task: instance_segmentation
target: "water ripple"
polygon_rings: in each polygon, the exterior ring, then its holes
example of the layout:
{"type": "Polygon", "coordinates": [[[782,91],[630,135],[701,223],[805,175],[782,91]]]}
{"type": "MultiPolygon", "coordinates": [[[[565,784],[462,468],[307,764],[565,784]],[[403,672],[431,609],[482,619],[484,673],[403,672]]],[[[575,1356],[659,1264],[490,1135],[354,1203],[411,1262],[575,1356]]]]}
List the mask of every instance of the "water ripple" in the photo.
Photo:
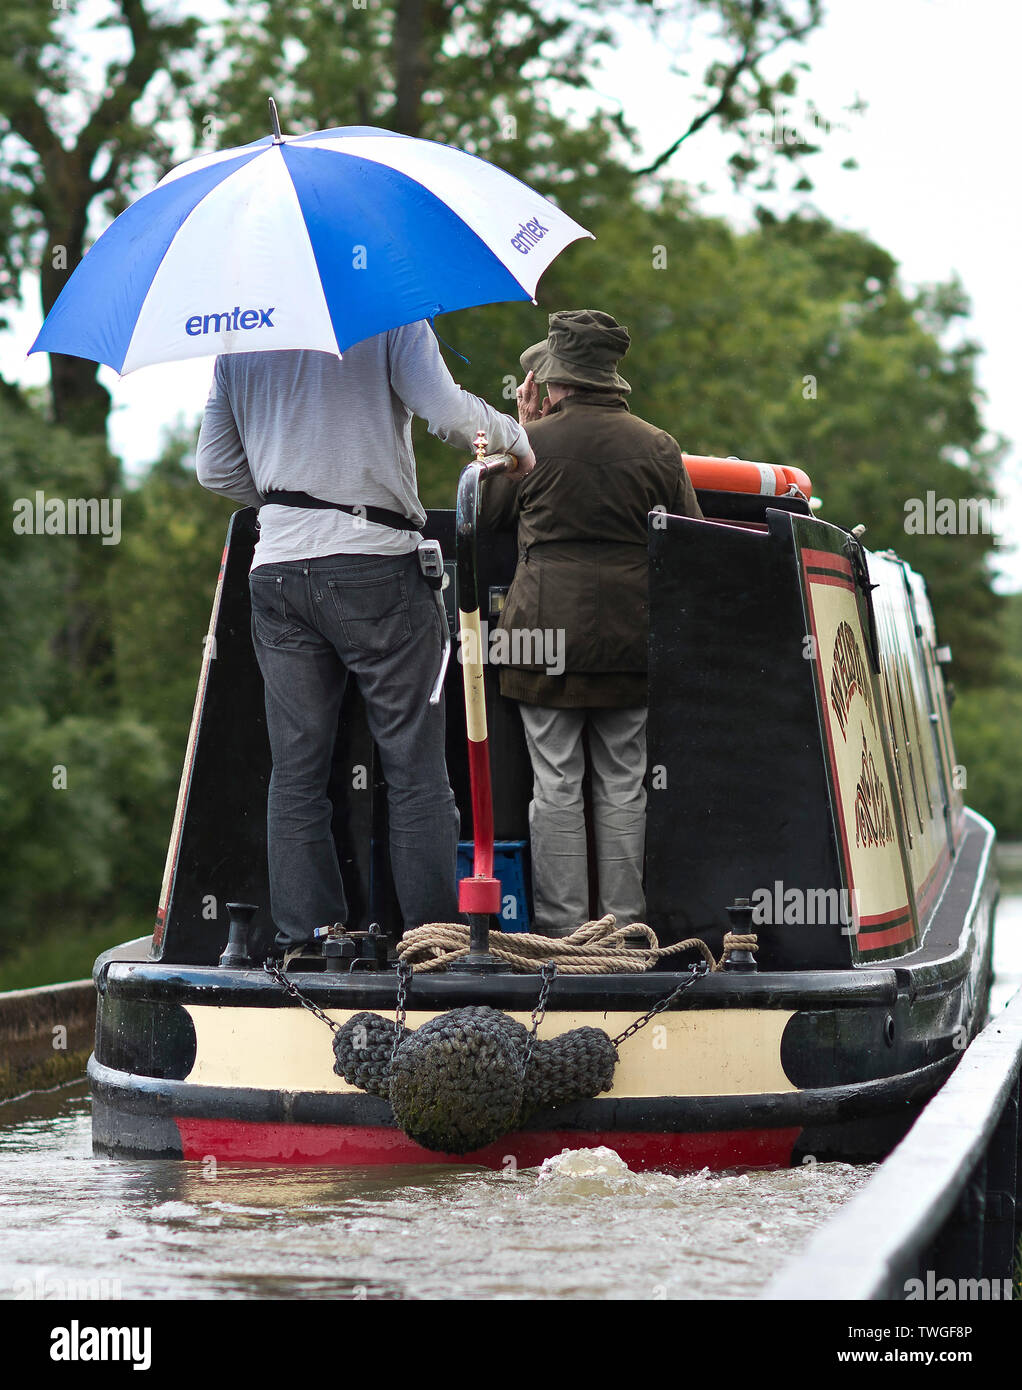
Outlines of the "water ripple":
{"type": "Polygon", "coordinates": [[[220,1164],[214,1177],[202,1163],[90,1158],[89,1097],[81,1086],[16,1102],[0,1111],[0,1299],[35,1297],[403,1299],[717,1299],[753,1297],[782,1262],[803,1245],[812,1231],[866,1180],[872,1169],[832,1163],[766,1173],[632,1173],[611,1149],[567,1150],[540,1166],[511,1174],[473,1168],[353,1169],[220,1164]]]}

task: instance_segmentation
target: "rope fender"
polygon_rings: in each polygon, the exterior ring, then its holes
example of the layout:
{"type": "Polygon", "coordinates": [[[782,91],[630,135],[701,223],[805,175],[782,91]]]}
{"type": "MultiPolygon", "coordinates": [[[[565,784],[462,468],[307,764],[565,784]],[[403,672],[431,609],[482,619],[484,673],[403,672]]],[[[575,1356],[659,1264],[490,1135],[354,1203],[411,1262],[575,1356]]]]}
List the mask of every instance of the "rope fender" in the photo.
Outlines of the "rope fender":
{"type": "MultiPolygon", "coordinates": [[[[545,989],[533,1018],[534,1033],[500,1010],[479,1005],[449,1010],[412,1031],[405,1026],[401,992],[397,1023],[373,1012],[359,1012],[334,1030],[334,1072],[350,1084],[389,1101],[399,1127],[415,1142],[432,1151],[461,1155],[478,1150],[520,1126],[538,1111],[595,1096],[612,1088],[619,1044],[640,1029],[699,977],[695,972],[613,1041],[601,1028],[580,1027],[543,1041],[534,1035],[545,1006],[545,989]]],[[[549,970],[552,962],[561,973],[611,973],[648,971],[662,957],[697,948],[704,958],[703,970],[722,971],[733,950],[757,950],[757,937],[726,933],[719,961],[701,938],[690,938],[663,949],[645,923],[618,927],[612,914],[561,938],[491,932],[489,950],[519,971],[549,970]],[[646,946],[626,945],[625,937],[643,936],[646,946]]],[[[469,929],[461,924],[424,925],[405,934],[397,950],[407,973],[439,970],[469,951],[469,929]]]]}
{"type": "Polygon", "coordinates": [[[460,1154],[480,1149],[517,1127],[538,1110],[594,1096],[611,1088],[619,1053],[607,1033],[585,1026],[546,1040],[536,1040],[526,1069],[526,1054],[530,1033],[520,1022],[486,1005],[451,1010],[413,1030],[402,1028],[395,1051],[395,1023],[371,1012],[356,1013],[334,1036],[335,1072],[353,1085],[389,1100],[399,1127],[412,1139],[431,1151],[460,1154]]]}

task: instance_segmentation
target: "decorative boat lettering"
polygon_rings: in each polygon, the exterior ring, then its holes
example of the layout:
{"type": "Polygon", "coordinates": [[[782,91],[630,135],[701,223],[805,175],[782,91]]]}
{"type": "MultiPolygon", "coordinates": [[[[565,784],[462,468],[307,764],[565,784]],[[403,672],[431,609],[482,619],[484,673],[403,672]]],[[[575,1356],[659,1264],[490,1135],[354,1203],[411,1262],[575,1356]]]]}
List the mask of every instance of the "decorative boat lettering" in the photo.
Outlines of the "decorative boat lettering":
{"type": "MultiPolygon", "coordinates": [[[[916,940],[918,928],[910,907],[912,896],[892,804],[895,798],[893,772],[888,753],[891,736],[886,710],[880,703],[869,657],[852,561],[846,553],[806,547],[802,551],[810,629],[815,640],[818,700],[833,794],[832,804],[846,887],[856,890],[855,902],[859,914],[852,937],[856,960],[864,952],[897,947],[903,953],[916,940]],[[859,696],[866,711],[860,718],[851,712],[859,696]]],[[[823,528],[797,519],[795,527],[816,533],[823,528]]]]}
{"type": "Polygon", "coordinates": [[[896,838],[885,786],[877,771],[863,731],[861,754],[861,765],[862,773],[856,786],[855,807],[856,843],[863,846],[885,846],[896,838]]]}
{"type": "Polygon", "coordinates": [[[853,697],[857,692],[864,701],[874,730],[876,725],[870,682],[861,646],[848,622],[841,621],[835,638],[832,658],[833,670],[830,685],[830,699],[843,737],[846,737],[846,726],[853,697]]]}

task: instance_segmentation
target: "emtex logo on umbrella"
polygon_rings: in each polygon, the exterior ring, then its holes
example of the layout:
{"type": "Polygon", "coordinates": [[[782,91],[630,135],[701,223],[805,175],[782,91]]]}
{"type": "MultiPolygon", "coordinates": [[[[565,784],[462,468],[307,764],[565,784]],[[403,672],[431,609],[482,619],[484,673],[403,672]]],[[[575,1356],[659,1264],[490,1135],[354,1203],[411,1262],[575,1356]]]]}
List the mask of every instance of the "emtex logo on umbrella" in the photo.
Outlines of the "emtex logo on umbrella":
{"type": "Polygon", "coordinates": [[[518,232],[511,240],[511,245],[522,254],[526,254],[545,236],[549,229],[541,224],[536,218],[526,223],[521,223],[518,232]]]}
{"type": "Polygon", "coordinates": [[[264,326],[275,327],[270,316],[275,310],[275,306],[265,309],[248,309],[242,310],[236,305],[233,310],[203,315],[193,315],[185,322],[185,331],[190,336],[231,331],[240,329],[249,330],[264,326]]]}

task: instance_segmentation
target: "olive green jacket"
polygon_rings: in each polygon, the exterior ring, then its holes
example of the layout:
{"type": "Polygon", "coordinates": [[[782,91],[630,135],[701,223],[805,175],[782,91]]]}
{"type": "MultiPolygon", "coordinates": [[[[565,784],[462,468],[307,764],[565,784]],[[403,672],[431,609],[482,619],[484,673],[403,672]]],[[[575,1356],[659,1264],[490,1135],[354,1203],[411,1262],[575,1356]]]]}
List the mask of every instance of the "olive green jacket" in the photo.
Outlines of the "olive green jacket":
{"type": "Polygon", "coordinates": [[[498,624],[503,631],[537,629],[564,630],[565,677],[551,677],[535,664],[501,672],[501,693],[533,704],[643,704],[648,638],[648,513],[659,508],[676,515],[702,517],[678,444],[671,435],[632,415],[620,393],[589,393],[563,399],[543,418],[526,426],[538,465],[519,485],[498,476],[484,484],[481,522],[492,529],[518,528],[518,566],[498,624]]]}

